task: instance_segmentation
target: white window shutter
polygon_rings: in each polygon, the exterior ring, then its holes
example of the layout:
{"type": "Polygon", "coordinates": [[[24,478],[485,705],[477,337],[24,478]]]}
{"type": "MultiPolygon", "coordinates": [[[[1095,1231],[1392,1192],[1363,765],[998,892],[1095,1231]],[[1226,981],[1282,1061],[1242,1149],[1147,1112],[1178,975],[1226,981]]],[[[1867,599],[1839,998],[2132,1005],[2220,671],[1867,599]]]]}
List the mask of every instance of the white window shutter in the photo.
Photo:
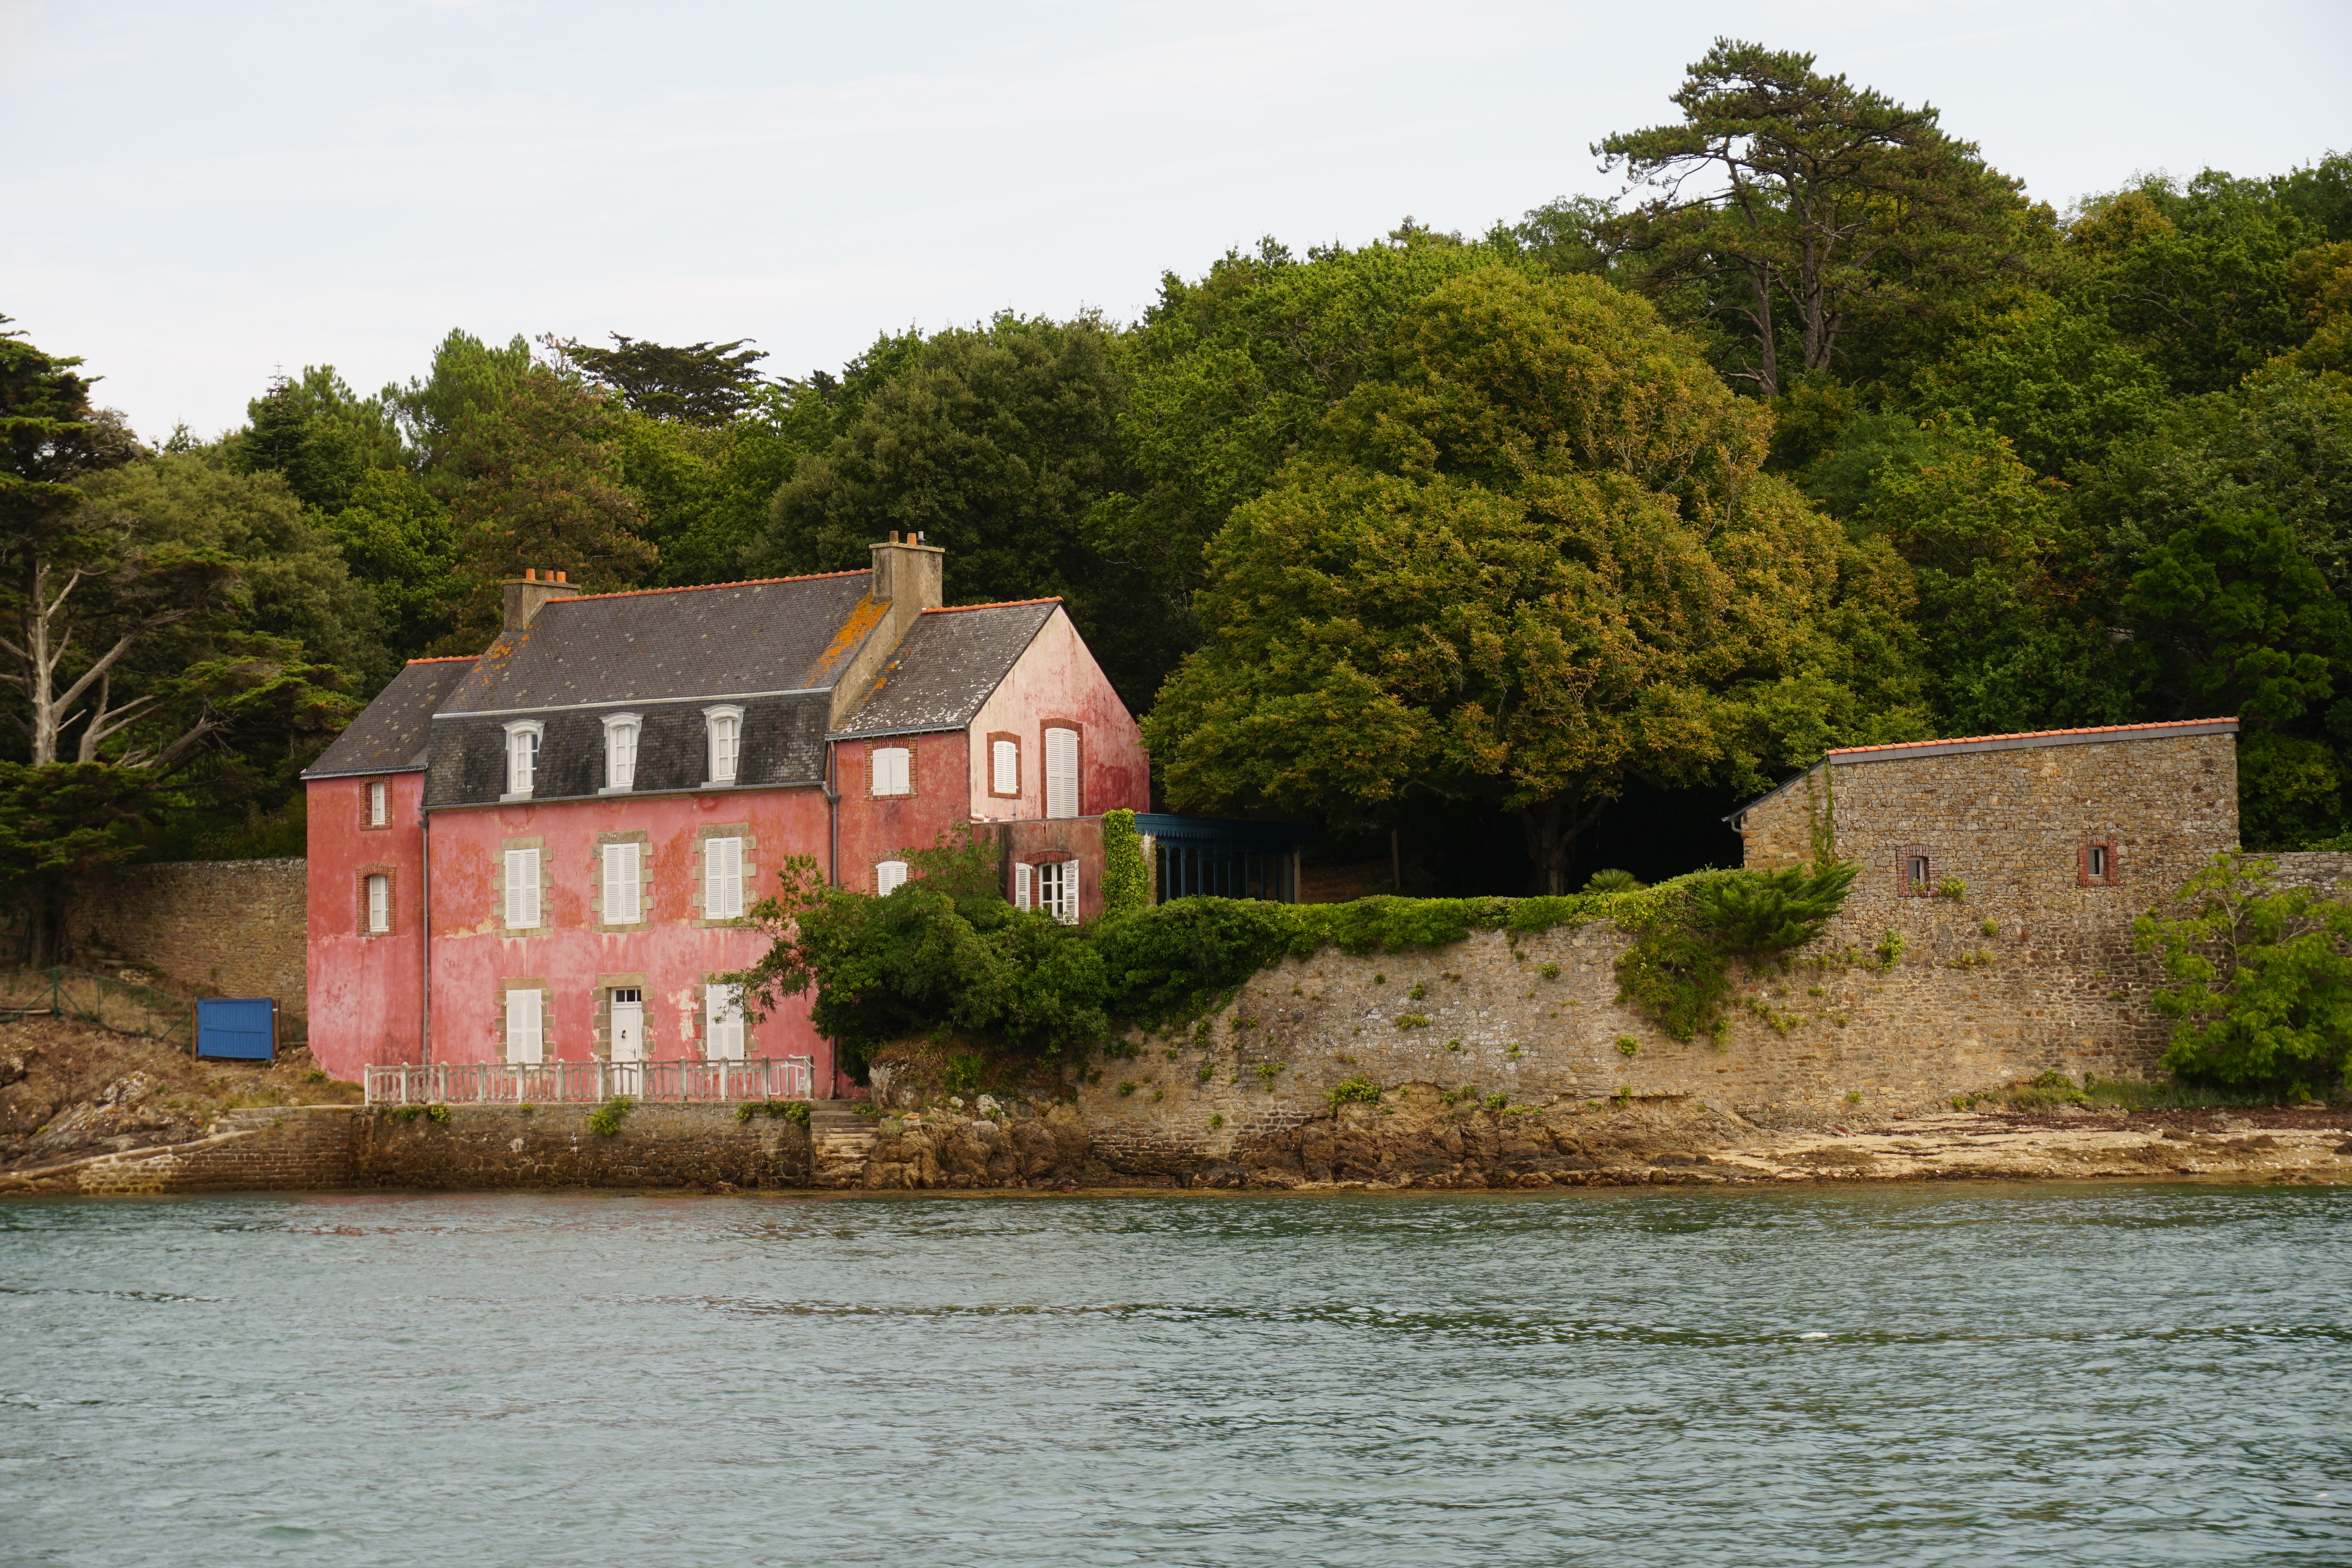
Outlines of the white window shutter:
{"type": "Polygon", "coordinates": [[[1027,910],[1033,907],[1034,901],[1033,887],[1034,869],[1029,862],[1016,862],[1014,866],[1014,904],[1017,909],[1027,910]]]}
{"type": "Polygon", "coordinates": [[[604,846],[604,918],[606,925],[635,925],[642,918],[641,873],[642,845],[635,842],[610,843],[604,846]]]}
{"type": "Polygon", "coordinates": [[[542,1061],[542,991],[533,988],[509,990],[506,996],[506,1021],[507,1059],[509,1062],[538,1063],[542,1061]]]}
{"type": "Polygon", "coordinates": [[[390,931],[389,888],[390,877],[383,873],[368,875],[366,882],[367,927],[370,934],[383,934],[390,931]]]}
{"type": "Polygon", "coordinates": [[[508,850],[505,854],[505,925],[511,929],[533,928],[541,924],[540,851],[536,849],[508,850]]]}
{"type": "Polygon", "coordinates": [[[716,838],[704,841],[706,873],[705,917],[710,919],[732,919],[741,915],[741,840],[735,838],[716,838]]]}
{"type": "Polygon", "coordinates": [[[1018,750],[1015,741],[999,738],[992,743],[992,792],[1000,795],[1015,795],[1019,791],[1018,750]]]}
{"type": "Polygon", "coordinates": [[[388,826],[389,816],[388,800],[388,784],[383,781],[372,781],[367,787],[369,825],[375,827],[388,826]]]}
{"type": "Polygon", "coordinates": [[[706,985],[705,1059],[741,1060],[744,1054],[744,1020],[741,1009],[740,987],[732,984],[712,983],[706,985]]]}
{"type": "Polygon", "coordinates": [[[903,861],[887,860],[876,863],[876,896],[886,896],[906,883],[908,877],[908,864],[903,861]]]}
{"type": "Polygon", "coordinates": [[[1079,814],[1078,768],[1078,734],[1068,728],[1049,728],[1045,731],[1045,817],[1050,818],[1075,818],[1079,814]]]}
{"type": "Polygon", "coordinates": [[[874,793],[885,796],[905,795],[910,793],[910,750],[903,747],[884,747],[874,753],[874,793]]]}
{"type": "Polygon", "coordinates": [[[1064,862],[1063,906],[1058,915],[1065,924],[1076,924],[1079,918],[1079,890],[1080,862],[1074,859],[1064,862]]]}

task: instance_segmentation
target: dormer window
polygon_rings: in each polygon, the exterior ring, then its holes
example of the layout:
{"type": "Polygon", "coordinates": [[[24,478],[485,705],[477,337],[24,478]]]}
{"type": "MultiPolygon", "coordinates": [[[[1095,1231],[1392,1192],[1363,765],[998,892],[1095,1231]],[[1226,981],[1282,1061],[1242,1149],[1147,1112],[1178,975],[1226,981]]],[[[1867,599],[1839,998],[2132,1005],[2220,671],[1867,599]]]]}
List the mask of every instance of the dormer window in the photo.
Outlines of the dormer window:
{"type": "Polygon", "coordinates": [[[707,783],[713,785],[731,785],[738,780],[743,710],[737,706],[706,708],[708,755],[707,783]]]}
{"type": "Polygon", "coordinates": [[[507,725],[507,784],[505,798],[510,800],[529,799],[534,789],[537,760],[544,726],[536,721],[519,721],[507,725]]]}
{"type": "Polygon", "coordinates": [[[640,716],[634,714],[616,714],[604,718],[605,764],[604,792],[625,792],[633,789],[635,769],[641,728],[640,716]]]}

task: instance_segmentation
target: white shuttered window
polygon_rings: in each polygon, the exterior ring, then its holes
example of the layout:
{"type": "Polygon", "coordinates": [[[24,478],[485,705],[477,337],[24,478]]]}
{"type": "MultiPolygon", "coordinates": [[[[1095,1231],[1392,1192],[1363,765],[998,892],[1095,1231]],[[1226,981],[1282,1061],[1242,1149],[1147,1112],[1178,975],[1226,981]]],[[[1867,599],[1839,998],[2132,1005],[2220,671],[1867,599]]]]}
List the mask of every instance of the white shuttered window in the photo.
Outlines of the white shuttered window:
{"type": "Polygon", "coordinates": [[[1013,869],[1013,903],[1017,909],[1027,910],[1033,907],[1034,900],[1034,868],[1029,862],[1015,862],[1013,869]]]}
{"type": "Polygon", "coordinates": [[[1036,866],[1038,906],[1065,924],[1076,924],[1078,919],[1078,863],[1076,860],[1041,863],[1036,866]]]}
{"type": "Polygon", "coordinates": [[[642,873],[643,845],[633,841],[603,845],[603,920],[607,925],[633,925],[643,919],[642,873]]]}
{"type": "Polygon", "coordinates": [[[372,935],[387,934],[391,928],[391,915],[389,900],[391,880],[388,874],[376,873],[367,876],[365,887],[367,932],[372,935]]]}
{"type": "Polygon", "coordinates": [[[992,793],[1004,796],[1018,795],[1020,789],[1018,745],[1012,739],[997,739],[992,743],[992,780],[990,788],[992,793]]]}
{"type": "Polygon", "coordinates": [[[605,789],[615,792],[632,789],[640,729],[640,720],[635,715],[609,717],[605,720],[606,772],[605,789]]]}
{"type": "Polygon", "coordinates": [[[541,851],[535,848],[505,851],[505,925],[510,929],[536,928],[541,923],[541,851]]]}
{"type": "Polygon", "coordinates": [[[903,796],[911,793],[910,770],[910,749],[904,747],[882,747],[873,754],[873,792],[878,796],[903,796]]]}
{"type": "Polygon", "coordinates": [[[529,796],[535,788],[536,765],[541,741],[541,727],[535,723],[517,723],[508,727],[508,768],[507,793],[512,796],[529,796]]]}
{"type": "Polygon", "coordinates": [[[896,860],[886,860],[877,863],[875,870],[876,896],[887,896],[907,882],[908,867],[908,862],[896,860]]]}
{"type": "Polygon", "coordinates": [[[743,1060],[745,1050],[745,1020],[741,1007],[740,987],[732,984],[712,983],[706,985],[705,1059],[743,1060]]]}
{"type": "Polygon", "coordinates": [[[536,988],[507,990],[505,1026],[507,1061],[537,1064],[542,1061],[541,1008],[543,992],[536,988]]]}
{"type": "Polygon", "coordinates": [[[1045,730],[1045,815],[1048,818],[1075,818],[1080,814],[1078,779],[1079,756],[1078,733],[1075,729],[1055,727],[1045,730]]]}
{"type": "Polygon", "coordinates": [[[733,784],[738,777],[741,734],[742,713],[740,708],[706,709],[708,741],[708,781],[712,784],[733,784]]]}
{"type": "Polygon", "coordinates": [[[370,782],[367,787],[367,821],[370,827],[385,827],[389,822],[388,782],[380,780],[370,782]]]}
{"type": "Polygon", "coordinates": [[[742,841],[736,837],[705,839],[703,848],[706,880],[703,914],[706,919],[730,919],[740,917],[742,912],[742,841]]]}

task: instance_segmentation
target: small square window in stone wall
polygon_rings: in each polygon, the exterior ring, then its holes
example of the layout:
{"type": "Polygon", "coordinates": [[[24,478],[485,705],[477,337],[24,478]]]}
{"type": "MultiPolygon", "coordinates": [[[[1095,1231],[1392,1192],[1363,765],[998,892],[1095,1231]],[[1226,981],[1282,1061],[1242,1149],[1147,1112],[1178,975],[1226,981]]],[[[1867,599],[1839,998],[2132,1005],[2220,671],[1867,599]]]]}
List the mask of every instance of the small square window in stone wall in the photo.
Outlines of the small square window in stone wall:
{"type": "Polygon", "coordinates": [[[1897,852],[1895,867],[1897,896],[1916,897],[1930,897],[1936,890],[1935,856],[1927,846],[1907,845],[1897,852]]]}

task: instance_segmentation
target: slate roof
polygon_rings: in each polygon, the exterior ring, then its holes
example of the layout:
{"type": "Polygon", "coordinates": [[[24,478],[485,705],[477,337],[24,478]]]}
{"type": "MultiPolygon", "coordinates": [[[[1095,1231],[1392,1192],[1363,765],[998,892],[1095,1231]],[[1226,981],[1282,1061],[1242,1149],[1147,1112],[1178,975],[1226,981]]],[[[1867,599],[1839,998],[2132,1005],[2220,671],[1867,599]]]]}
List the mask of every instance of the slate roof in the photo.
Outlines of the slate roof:
{"type": "Polygon", "coordinates": [[[411,661],[352,724],[301,776],[307,779],[418,770],[425,766],[430,716],[473,670],[476,661],[471,657],[411,661]]]}
{"type": "Polygon", "coordinates": [[[1059,598],[1003,604],[924,611],[877,677],[872,693],[835,734],[853,737],[960,728],[970,722],[1061,604],[1059,598]]]}
{"type": "Polygon", "coordinates": [[[829,687],[887,607],[867,602],[870,570],[821,576],[552,600],[520,633],[500,636],[480,658],[473,674],[443,706],[444,714],[532,712],[592,705],[741,696],[829,687]]]}

